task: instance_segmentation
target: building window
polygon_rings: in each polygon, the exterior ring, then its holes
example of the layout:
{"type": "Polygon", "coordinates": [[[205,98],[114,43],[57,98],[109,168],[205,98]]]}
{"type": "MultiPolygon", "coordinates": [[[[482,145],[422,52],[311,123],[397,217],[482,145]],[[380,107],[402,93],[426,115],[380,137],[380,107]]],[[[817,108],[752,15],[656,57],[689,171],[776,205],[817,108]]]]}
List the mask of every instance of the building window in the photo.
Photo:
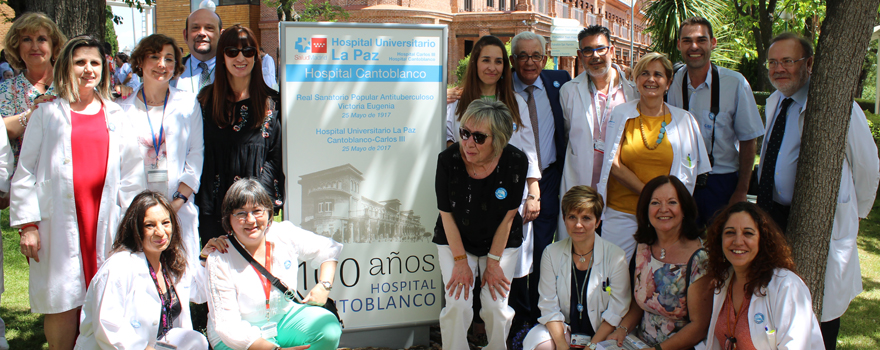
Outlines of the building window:
{"type": "Polygon", "coordinates": [[[499,10],[503,11],[507,11],[508,9],[506,7],[506,0],[500,0],[499,3],[499,10]]]}
{"type": "Polygon", "coordinates": [[[464,10],[469,12],[473,11],[473,7],[472,0],[464,0],[464,10]]]}
{"type": "Polygon", "coordinates": [[[333,202],[323,202],[319,203],[319,212],[332,212],[333,210],[333,202]]]}
{"type": "Polygon", "coordinates": [[[486,5],[490,8],[494,6],[494,1],[492,0],[487,0],[486,5]]]}

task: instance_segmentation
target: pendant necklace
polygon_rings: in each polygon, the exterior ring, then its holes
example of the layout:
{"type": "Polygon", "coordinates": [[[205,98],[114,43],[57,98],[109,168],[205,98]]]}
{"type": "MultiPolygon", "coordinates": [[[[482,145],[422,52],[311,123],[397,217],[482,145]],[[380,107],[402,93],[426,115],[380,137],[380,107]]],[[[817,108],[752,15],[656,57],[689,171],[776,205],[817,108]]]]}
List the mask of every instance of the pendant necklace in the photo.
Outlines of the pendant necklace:
{"type": "MultiPolygon", "coordinates": [[[[580,312],[579,319],[583,319],[583,315],[582,315],[584,308],[583,304],[585,287],[588,284],[587,277],[585,277],[584,283],[582,285],[578,283],[577,274],[576,264],[572,262],[572,275],[575,279],[575,284],[576,290],[580,290],[577,296],[578,300],[578,304],[576,306],[577,311],[580,312]]],[[[593,257],[591,256],[589,265],[590,267],[587,271],[586,276],[589,276],[591,272],[592,267],[593,257]]],[[[585,261],[584,257],[579,254],[575,253],[577,255],[581,256],[580,262],[585,261]]],[[[591,253],[587,253],[583,255],[590,254],[591,253]]]]}
{"type": "Polygon", "coordinates": [[[592,249],[588,252],[584,254],[579,254],[575,252],[574,253],[574,248],[572,248],[572,253],[580,257],[579,262],[585,262],[585,256],[592,253],[593,251],[592,249]]]}
{"type": "MultiPolygon", "coordinates": [[[[679,242],[681,238],[680,238],[665,248],[661,248],[660,260],[661,259],[665,259],[666,255],[666,249],[679,242]]],[[[659,245],[659,242],[658,243],[659,245]]]]}

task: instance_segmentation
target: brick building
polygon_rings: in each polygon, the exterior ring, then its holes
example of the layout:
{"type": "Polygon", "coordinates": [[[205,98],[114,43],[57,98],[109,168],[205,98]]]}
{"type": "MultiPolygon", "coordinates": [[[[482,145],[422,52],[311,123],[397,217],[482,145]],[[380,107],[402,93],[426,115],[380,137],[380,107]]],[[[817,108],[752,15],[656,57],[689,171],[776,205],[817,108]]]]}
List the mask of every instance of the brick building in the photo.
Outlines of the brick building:
{"type": "MultiPolygon", "coordinates": [[[[439,24],[449,26],[448,78],[450,83],[455,82],[454,69],[460,59],[466,56],[479,37],[492,34],[506,41],[521,31],[534,31],[549,40],[552,18],[575,18],[584,26],[599,24],[608,27],[612,32],[612,41],[617,49],[615,53],[615,63],[628,66],[630,61],[629,18],[630,9],[628,3],[618,0],[329,0],[333,4],[345,8],[350,14],[349,22],[370,23],[439,24]]],[[[250,27],[260,39],[266,51],[277,59],[278,33],[278,19],[276,11],[258,0],[218,0],[217,12],[226,26],[238,23],[250,27]]],[[[191,0],[163,0],[157,8],[157,32],[167,34],[182,42],[182,32],[185,20],[191,8],[191,0]]],[[[645,29],[644,19],[636,3],[634,54],[636,60],[648,52],[651,38],[641,32],[645,29]]],[[[575,75],[581,70],[574,57],[562,57],[559,61],[560,69],[564,69],[575,75]]]]}

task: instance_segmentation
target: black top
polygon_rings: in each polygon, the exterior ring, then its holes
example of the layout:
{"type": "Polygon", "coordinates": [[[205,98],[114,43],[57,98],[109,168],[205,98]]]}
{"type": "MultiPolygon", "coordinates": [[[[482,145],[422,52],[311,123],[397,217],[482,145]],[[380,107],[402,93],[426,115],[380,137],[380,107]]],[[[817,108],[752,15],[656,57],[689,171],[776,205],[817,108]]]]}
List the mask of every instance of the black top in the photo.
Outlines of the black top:
{"type": "MultiPolygon", "coordinates": [[[[251,177],[257,179],[273,199],[275,210],[280,209],[284,199],[284,183],[282,141],[282,128],[279,110],[274,110],[261,126],[255,129],[243,126],[254,113],[251,100],[247,99],[234,103],[232,111],[236,114],[234,125],[218,127],[213,120],[212,103],[210,97],[207,103],[202,106],[202,112],[204,132],[204,163],[202,172],[200,189],[195,199],[201,215],[220,215],[222,201],[227,191],[237,179],[251,177]]],[[[275,101],[274,105],[278,106],[278,93],[273,91],[270,97],[275,101]]]]}
{"type": "MultiPolygon", "coordinates": [[[[460,143],[455,143],[439,154],[435,183],[435,189],[439,211],[451,213],[459,230],[464,248],[467,252],[479,256],[484,256],[488,254],[495,232],[509,210],[516,210],[521,203],[525,187],[528,162],[526,155],[514,146],[507,145],[503,150],[495,170],[484,179],[473,179],[468,174],[460,150],[460,143]]],[[[519,247],[523,242],[522,218],[517,211],[512,223],[506,248],[519,247]]],[[[438,214],[433,242],[440,245],[449,245],[441,218],[438,214]]]]}
{"type": "Polygon", "coordinates": [[[587,296],[590,294],[585,285],[589,280],[591,272],[591,268],[583,271],[575,268],[576,273],[571,276],[571,280],[570,320],[571,333],[576,333],[585,334],[591,337],[596,334],[589,318],[587,302],[587,296]],[[583,312],[579,312],[577,308],[578,302],[578,295],[581,291],[580,288],[583,288],[583,294],[580,299],[583,304],[583,312]]]}

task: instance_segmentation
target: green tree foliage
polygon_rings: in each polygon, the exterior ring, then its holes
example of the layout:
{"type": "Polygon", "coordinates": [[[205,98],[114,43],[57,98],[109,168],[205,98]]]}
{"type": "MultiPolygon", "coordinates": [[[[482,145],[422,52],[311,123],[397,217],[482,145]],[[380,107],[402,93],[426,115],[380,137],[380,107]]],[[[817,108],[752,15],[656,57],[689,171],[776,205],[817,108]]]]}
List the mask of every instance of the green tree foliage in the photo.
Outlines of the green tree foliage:
{"type": "MultiPolygon", "coordinates": [[[[111,44],[112,51],[111,55],[115,55],[115,53],[119,51],[117,37],[115,31],[114,24],[115,18],[119,18],[113,15],[112,11],[110,6],[106,6],[106,11],[105,30],[104,41],[111,44]]],[[[121,24],[121,18],[120,21],[121,24]]]]}
{"type": "MultiPolygon", "coordinates": [[[[671,61],[676,62],[681,60],[681,56],[676,46],[676,41],[678,37],[680,24],[686,19],[695,16],[706,18],[713,24],[713,28],[719,27],[726,7],[725,3],[719,0],[656,0],[649,3],[644,10],[646,21],[651,24],[645,29],[651,36],[653,40],[652,50],[658,52],[667,54],[671,61]]],[[[715,36],[719,34],[718,30],[714,30],[715,36]]]]}
{"type": "Polygon", "coordinates": [[[328,1],[316,3],[311,0],[304,0],[302,3],[302,10],[298,12],[295,8],[296,0],[263,0],[263,3],[270,8],[275,8],[277,12],[279,21],[297,21],[308,22],[327,21],[331,22],[344,21],[348,19],[350,15],[342,6],[333,5],[328,1]]]}

